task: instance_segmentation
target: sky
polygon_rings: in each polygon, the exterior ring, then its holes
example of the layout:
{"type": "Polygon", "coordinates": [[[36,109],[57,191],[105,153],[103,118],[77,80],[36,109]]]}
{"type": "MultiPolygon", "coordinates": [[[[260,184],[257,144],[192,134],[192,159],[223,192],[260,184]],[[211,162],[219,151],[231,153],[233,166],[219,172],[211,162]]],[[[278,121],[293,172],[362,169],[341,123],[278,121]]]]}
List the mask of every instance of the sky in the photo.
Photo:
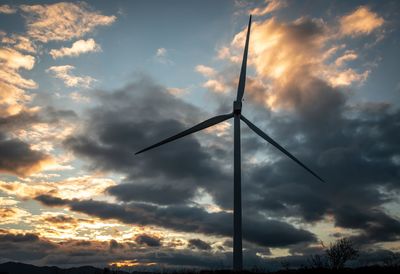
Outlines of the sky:
{"type": "Polygon", "coordinates": [[[237,1],[94,1],[90,2],[20,1],[0,2],[0,262],[16,261],[38,265],[54,265],[65,267],[87,265],[142,269],[189,268],[230,268],[232,263],[233,147],[233,126],[231,120],[137,156],[134,152],[217,114],[230,113],[236,92],[249,13],[253,15],[249,50],[247,79],[243,105],[243,114],[327,181],[324,185],[252,132],[242,122],[242,182],[244,266],[274,269],[284,260],[300,266],[312,254],[323,253],[323,247],[343,237],[349,238],[370,263],[400,250],[400,126],[399,33],[400,3],[395,1],[303,1],[283,0],[237,1]]]}

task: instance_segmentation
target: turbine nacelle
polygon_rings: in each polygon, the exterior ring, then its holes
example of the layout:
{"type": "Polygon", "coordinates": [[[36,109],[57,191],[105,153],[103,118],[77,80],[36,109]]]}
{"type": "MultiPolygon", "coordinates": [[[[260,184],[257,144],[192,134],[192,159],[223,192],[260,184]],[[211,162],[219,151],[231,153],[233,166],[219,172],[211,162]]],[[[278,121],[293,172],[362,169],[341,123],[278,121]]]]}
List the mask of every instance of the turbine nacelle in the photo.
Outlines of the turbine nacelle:
{"type": "Polygon", "coordinates": [[[233,104],[233,113],[236,114],[241,114],[242,106],[242,102],[240,101],[234,101],[233,104]]]}

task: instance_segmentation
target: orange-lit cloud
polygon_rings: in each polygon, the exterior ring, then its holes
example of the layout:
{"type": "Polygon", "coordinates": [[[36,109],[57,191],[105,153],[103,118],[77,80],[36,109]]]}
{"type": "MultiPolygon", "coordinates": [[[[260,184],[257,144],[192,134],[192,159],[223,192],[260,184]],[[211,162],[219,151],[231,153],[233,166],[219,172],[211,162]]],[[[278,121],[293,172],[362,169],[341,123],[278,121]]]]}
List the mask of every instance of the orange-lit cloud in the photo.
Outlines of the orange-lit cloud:
{"type": "Polygon", "coordinates": [[[351,50],[347,51],[343,54],[343,55],[339,57],[335,60],[335,64],[339,67],[345,64],[346,62],[354,60],[358,58],[358,56],[355,51],[351,50]]]}
{"type": "Polygon", "coordinates": [[[89,88],[91,84],[95,81],[97,81],[95,79],[89,76],[82,76],[84,77],[74,75],[69,72],[74,69],[75,69],[75,67],[70,65],[64,65],[60,66],[52,66],[45,71],[53,73],[54,77],[58,78],[62,80],[63,80],[64,84],[69,87],[76,87],[80,86],[82,87],[89,88]]]}
{"type": "MultiPolygon", "coordinates": [[[[33,56],[29,55],[24,55],[13,49],[9,48],[1,48],[0,51],[0,61],[1,61],[3,66],[4,66],[8,69],[17,70],[21,68],[29,70],[33,68],[35,62],[35,58],[33,56]]],[[[36,86],[31,80],[25,80],[21,85],[24,87],[32,88],[36,86]]],[[[11,81],[7,79],[6,79],[6,81],[11,81]]]]}
{"type": "Polygon", "coordinates": [[[220,93],[224,93],[228,92],[228,86],[224,83],[222,79],[209,79],[211,80],[207,80],[203,85],[203,87],[204,87],[215,92],[220,93]]]}
{"type": "Polygon", "coordinates": [[[380,27],[384,24],[384,19],[377,14],[372,11],[366,6],[360,6],[352,12],[340,18],[340,31],[342,35],[346,35],[355,36],[359,35],[368,34],[380,27]]]}
{"type": "Polygon", "coordinates": [[[282,8],[287,7],[288,3],[284,0],[265,0],[266,7],[258,7],[253,9],[249,11],[249,13],[255,16],[262,16],[282,8]]]}
{"type": "Polygon", "coordinates": [[[223,122],[213,126],[206,129],[205,130],[206,132],[215,134],[219,137],[228,135],[231,125],[229,122],[223,122]]]}
{"type": "Polygon", "coordinates": [[[149,266],[154,266],[158,264],[154,262],[141,262],[137,260],[120,260],[122,261],[117,261],[109,263],[109,266],[113,267],[122,268],[132,267],[149,266]]]}
{"type": "Polygon", "coordinates": [[[171,94],[175,96],[179,96],[178,97],[183,95],[187,93],[188,91],[187,89],[183,88],[167,88],[167,91],[171,94]]]}
{"type": "MultiPolygon", "coordinates": [[[[346,49],[345,44],[336,44],[334,40],[337,36],[335,27],[329,25],[321,19],[300,18],[288,23],[283,23],[274,18],[254,22],[252,28],[248,64],[256,69],[256,77],[249,77],[246,87],[247,93],[252,99],[274,110],[296,108],[296,104],[312,100],[312,93],[309,85],[317,83],[311,79],[324,81],[329,87],[347,86],[364,82],[370,73],[368,69],[359,72],[355,69],[347,67],[348,62],[357,59],[358,53],[354,50],[346,49]],[[332,61],[332,55],[341,54],[332,61]]],[[[230,46],[219,50],[217,57],[234,62],[241,57],[247,29],[243,30],[235,36],[230,46]]],[[[212,90],[216,90],[215,86],[212,90]]]]}
{"type": "Polygon", "coordinates": [[[0,197],[0,225],[9,224],[16,224],[20,223],[23,219],[31,215],[30,213],[22,209],[17,207],[18,201],[15,200],[10,198],[0,197]]]}
{"type": "Polygon", "coordinates": [[[13,45],[13,48],[18,50],[25,51],[31,53],[35,53],[36,50],[35,47],[34,43],[27,37],[20,35],[16,35],[14,34],[10,37],[6,36],[1,39],[1,42],[4,44],[13,45]]]}
{"type": "Polygon", "coordinates": [[[211,77],[215,75],[216,73],[216,72],[213,68],[203,65],[197,65],[195,68],[195,70],[201,74],[206,77],[211,77]]]}
{"type": "Polygon", "coordinates": [[[199,73],[205,77],[210,79],[203,83],[203,87],[207,88],[208,89],[217,93],[224,93],[228,92],[229,88],[229,86],[225,83],[225,79],[220,75],[218,75],[216,71],[212,68],[204,65],[198,65],[195,67],[195,71],[199,73]]]}
{"type": "Polygon", "coordinates": [[[0,173],[5,173],[25,177],[38,172],[44,169],[48,165],[53,164],[53,159],[49,156],[38,151],[33,150],[29,148],[27,144],[13,139],[0,139],[0,146],[3,155],[1,155],[0,160],[0,173]]]}
{"type": "Polygon", "coordinates": [[[128,228],[115,221],[102,221],[101,219],[90,217],[78,217],[71,213],[66,214],[65,212],[44,212],[39,215],[33,215],[26,219],[26,223],[30,225],[35,233],[39,234],[43,237],[53,240],[62,239],[98,240],[103,241],[107,241],[113,239],[122,240],[123,233],[118,230],[124,231],[128,228]]]}
{"type": "Polygon", "coordinates": [[[332,86],[336,87],[339,86],[347,86],[353,83],[354,82],[360,82],[360,83],[364,82],[367,78],[370,72],[371,71],[367,70],[362,73],[358,73],[353,70],[353,69],[350,68],[343,71],[340,71],[335,74],[331,74],[331,75],[327,77],[332,86]]]}
{"type": "Polygon", "coordinates": [[[16,114],[22,110],[25,104],[31,100],[31,96],[26,93],[24,89],[33,89],[37,88],[37,84],[31,79],[26,79],[19,74],[19,70],[22,69],[30,70],[34,67],[35,59],[32,55],[25,55],[11,48],[0,48],[0,115],[11,115],[16,114]]]}
{"type": "Polygon", "coordinates": [[[79,40],[73,43],[71,47],[70,48],[64,47],[63,47],[59,49],[52,49],[49,54],[54,58],[52,59],[60,58],[66,56],[78,56],[81,54],[89,52],[97,52],[101,51],[101,46],[96,43],[94,39],[90,38],[92,39],[84,40],[79,40]]]}
{"type": "MultiPolygon", "coordinates": [[[[73,133],[78,124],[74,123],[71,119],[63,119],[59,118],[57,123],[50,123],[46,121],[40,121],[32,123],[23,127],[19,127],[13,130],[9,130],[9,134],[12,136],[31,144],[31,148],[40,151],[44,151],[49,152],[53,151],[55,147],[59,146],[63,139],[67,136],[73,133]]],[[[63,165],[67,163],[70,159],[66,156],[57,156],[57,163],[63,165]]],[[[30,113],[39,115],[41,110],[40,108],[36,109],[31,109],[30,113]]]]}
{"type": "Polygon", "coordinates": [[[11,195],[15,195],[20,198],[25,199],[29,199],[44,194],[51,194],[55,196],[70,199],[90,199],[94,197],[102,198],[105,190],[109,187],[115,185],[114,181],[110,179],[91,176],[83,176],[79,177],[72,177],[61,181],[49,182],[34,182],[30,183],[17,181],[13,182],[8,182],[0,181],[0,190],[1,190],[11,195]]]}
{"type": "Polygon", "coordinates": [[[82,93],[75,92],[73,92],[69,94],[69,97],[73,100],[77,102],[84,103],[86,103],[90,101],[90,98],[81,94],[82,93]]]}
{"type": "Polygon", "coordinates": [[[12,14],[16,12],[16,9],[15,8],[5,4],[6,5],[0,5],[0,13],[8,14],[12,14]]]}
{"type": "Polygon", "coordinates": [[[112,24],[116,20],[116,16],[107,16],[95,11],[90,10],[86,3],[82,2],[74,3],[61,2],[59,3],[44,5],[21,5],[20,8],[24,13],[27,22],[28,34],[31,37],[44,43],[55,40],[56,41],[64,41],[83,36],[85,34],[91,31],[98,26],[104,26],[112,24]]]}

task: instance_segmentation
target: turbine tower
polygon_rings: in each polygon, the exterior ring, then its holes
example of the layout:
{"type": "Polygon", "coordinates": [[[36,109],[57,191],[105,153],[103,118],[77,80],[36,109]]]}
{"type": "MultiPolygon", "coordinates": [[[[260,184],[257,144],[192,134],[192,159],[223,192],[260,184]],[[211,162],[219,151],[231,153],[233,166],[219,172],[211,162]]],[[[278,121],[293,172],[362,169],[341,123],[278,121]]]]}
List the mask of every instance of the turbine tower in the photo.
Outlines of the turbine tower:
{"type": "Polygon", "coordinates": [[[245,45],[239,81],[236,100],[233,103],[233,109],[232,113],[216,116],[200,123],[188,129],[141,150],[135,153],[136,155],[146,151],[181,138],[185,136],[207,128],[215,125],[231,118],[234,118],[234,224],[233,247],[233,269],[236,271],[241,271],[243,266],[242,243],[242,217],[241,194],[241,152],[240,129],[240,119],[251,128],[257,134],[271,144],[298,164],[318,179],[323,182],[325,181],[315,173],[265,133],[241,114],[242,106],[242,100],[245,88],[246,72],[248,50],[252,15],[250,15],[247,32],[245,45]]]}

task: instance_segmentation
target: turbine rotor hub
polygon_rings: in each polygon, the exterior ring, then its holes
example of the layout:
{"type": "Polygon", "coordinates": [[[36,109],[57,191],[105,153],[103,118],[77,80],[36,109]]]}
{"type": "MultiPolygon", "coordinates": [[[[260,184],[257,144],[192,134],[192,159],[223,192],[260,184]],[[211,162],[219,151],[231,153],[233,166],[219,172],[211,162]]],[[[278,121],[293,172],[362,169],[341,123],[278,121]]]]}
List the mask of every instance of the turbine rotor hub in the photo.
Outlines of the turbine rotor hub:
{"type": "Polygon", "coordinates": [[[242,104],[242,102],[240,101],[234,101],[233,104],[233,113],[237,114],[241,114],[242,104]]]}

